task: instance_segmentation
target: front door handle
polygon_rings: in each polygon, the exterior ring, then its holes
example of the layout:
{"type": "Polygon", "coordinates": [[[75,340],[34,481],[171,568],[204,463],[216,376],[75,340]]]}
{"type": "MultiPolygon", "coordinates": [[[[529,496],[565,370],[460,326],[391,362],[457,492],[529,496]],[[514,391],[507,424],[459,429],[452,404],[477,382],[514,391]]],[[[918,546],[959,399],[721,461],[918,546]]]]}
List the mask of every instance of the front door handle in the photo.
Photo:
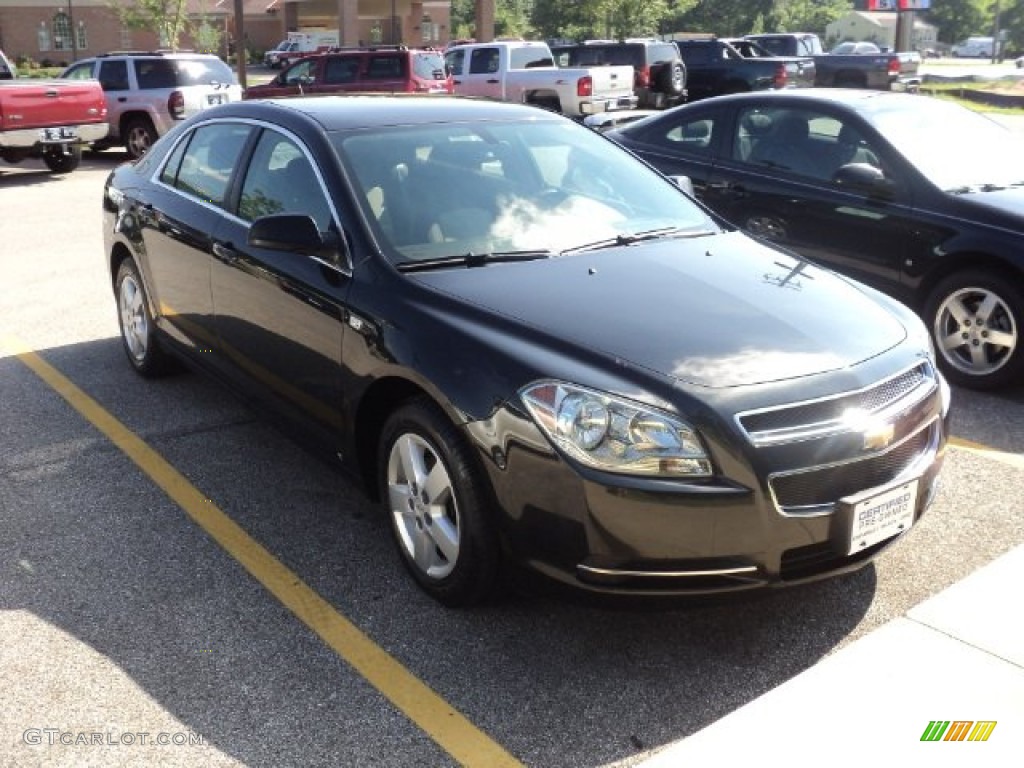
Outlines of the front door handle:
{"type": "Polygon", "coordinates": [[[225,263],[230,264],[237,262],[240,255],[231,245],[218,242],[214,242],[212,246],[212,250],[215,257],[225,263]]]}

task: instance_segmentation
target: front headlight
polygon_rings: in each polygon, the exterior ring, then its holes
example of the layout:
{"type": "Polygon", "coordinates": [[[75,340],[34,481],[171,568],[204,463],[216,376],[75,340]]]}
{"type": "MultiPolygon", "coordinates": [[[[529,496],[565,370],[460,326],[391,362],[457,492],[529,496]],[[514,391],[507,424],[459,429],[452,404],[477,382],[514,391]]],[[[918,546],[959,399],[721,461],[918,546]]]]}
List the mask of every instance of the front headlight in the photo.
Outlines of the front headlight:
{"type": "Polygon", "coordinates": [[[612,472],[655,477],[692,478],[709,477],[712,473],[711,463],[696,431],[678,418],[647,406],[560,381],[542,381],[531,384],[519,392],[528,411],[549,439],[562,451],[589,467],[612,472]]]}

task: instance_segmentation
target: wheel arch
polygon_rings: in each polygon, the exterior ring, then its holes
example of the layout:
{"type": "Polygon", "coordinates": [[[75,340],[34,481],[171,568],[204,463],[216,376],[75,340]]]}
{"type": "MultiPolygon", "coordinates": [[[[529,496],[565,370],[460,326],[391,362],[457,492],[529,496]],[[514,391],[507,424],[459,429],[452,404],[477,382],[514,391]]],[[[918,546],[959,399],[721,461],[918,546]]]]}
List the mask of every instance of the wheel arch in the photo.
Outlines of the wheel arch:
{"type": "Polygon", "coordinates": [[[1024,281],[1024,270],[997,256],[982,251],[965,251],[957,254],[949,254],[922,276],[913,294],[914,306],[919,312],[924,310],[929,297],[941,281],[954,274],[967,271],[988,271],[1011,280],[1024,281]]]}
{"type": "Polygon", "coordinates": [[[389,416],[403,404],[419,397],[426,397],[436,404],[438,400],[423,387],[408,379],[396,376],[391,376],[374,381],[362,395],[354,420],[351,438],[357,464],[357,473],[369,497],[374,501],[379,501],[379,490],[376,484],[379,435],[389,416]]]}

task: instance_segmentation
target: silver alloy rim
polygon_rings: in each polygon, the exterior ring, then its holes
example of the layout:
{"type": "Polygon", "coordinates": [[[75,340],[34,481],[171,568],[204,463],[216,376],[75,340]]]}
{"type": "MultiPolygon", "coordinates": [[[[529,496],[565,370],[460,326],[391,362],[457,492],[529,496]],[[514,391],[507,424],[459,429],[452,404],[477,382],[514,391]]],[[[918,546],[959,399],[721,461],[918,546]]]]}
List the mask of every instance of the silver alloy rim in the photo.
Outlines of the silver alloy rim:
{"type": "Polygon", "coordinates": [[[133,276],[129,275],[122,280],[120,288],[120,305],[122,332],[124,340],[133,359],[142,362],[145,358],[148,346],[148,319],[146,315],[141,289],[133,276]]]}
{"type": "Polygon", "coordinates": [[[938,308],[934,322],[935,339],[941,354],[953,368],[971,375],[989,375],[999,370],[1011,359],[1017,343],[1018,334],[1014,318],[1009,306],[995,292],[979,287],[965,287],[949,295],[938,308]]]}
{"type": "Polygon", "coordinates": [[[451,573],[457,563],[460,547],[460,516],[451,479],[445,466],[437,453],[427,441],[415,434],[408,433],[402,435],[391,448],[387,472],[388,494],[393,523],[405,553],[421,573],[432,579],[443,579],[451,573]]]}
{"type": "Polygon", "coordinates": [[[130,131],[128,137],[128,146],[131,154],[135,157],[141,157],[150,148],[149,133],[143,126],[135,126],[130,131]]]}

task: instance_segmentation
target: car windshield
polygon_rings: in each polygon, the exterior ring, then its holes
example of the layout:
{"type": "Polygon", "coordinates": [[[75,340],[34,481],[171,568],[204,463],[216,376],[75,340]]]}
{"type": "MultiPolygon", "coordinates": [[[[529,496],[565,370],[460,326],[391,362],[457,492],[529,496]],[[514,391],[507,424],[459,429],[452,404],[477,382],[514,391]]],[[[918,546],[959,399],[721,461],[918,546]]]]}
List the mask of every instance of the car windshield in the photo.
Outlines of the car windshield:
{"type": "Polygon", "coordinates": [[[864,115],[895,148],[935,185],[944,190],[955,190],[1014,185],[1024,183],[1024,140],[992,119],[956,104],[936,99],[920,99],[915,95],[885,105],[885,98],[863,111],[864,115]]]}
{"type": "Polygon", "coordinates": [[[358,198],[388,257],[398,263],[528,251],[551,254],[591,247],[626,245],[653,237],[676,237],[719,230],[707,214],[675,185],[597,133],[567,120],[531,119],[519,121],[420,125],[334,134],[332,140],[358,188],[358,198]]]}

